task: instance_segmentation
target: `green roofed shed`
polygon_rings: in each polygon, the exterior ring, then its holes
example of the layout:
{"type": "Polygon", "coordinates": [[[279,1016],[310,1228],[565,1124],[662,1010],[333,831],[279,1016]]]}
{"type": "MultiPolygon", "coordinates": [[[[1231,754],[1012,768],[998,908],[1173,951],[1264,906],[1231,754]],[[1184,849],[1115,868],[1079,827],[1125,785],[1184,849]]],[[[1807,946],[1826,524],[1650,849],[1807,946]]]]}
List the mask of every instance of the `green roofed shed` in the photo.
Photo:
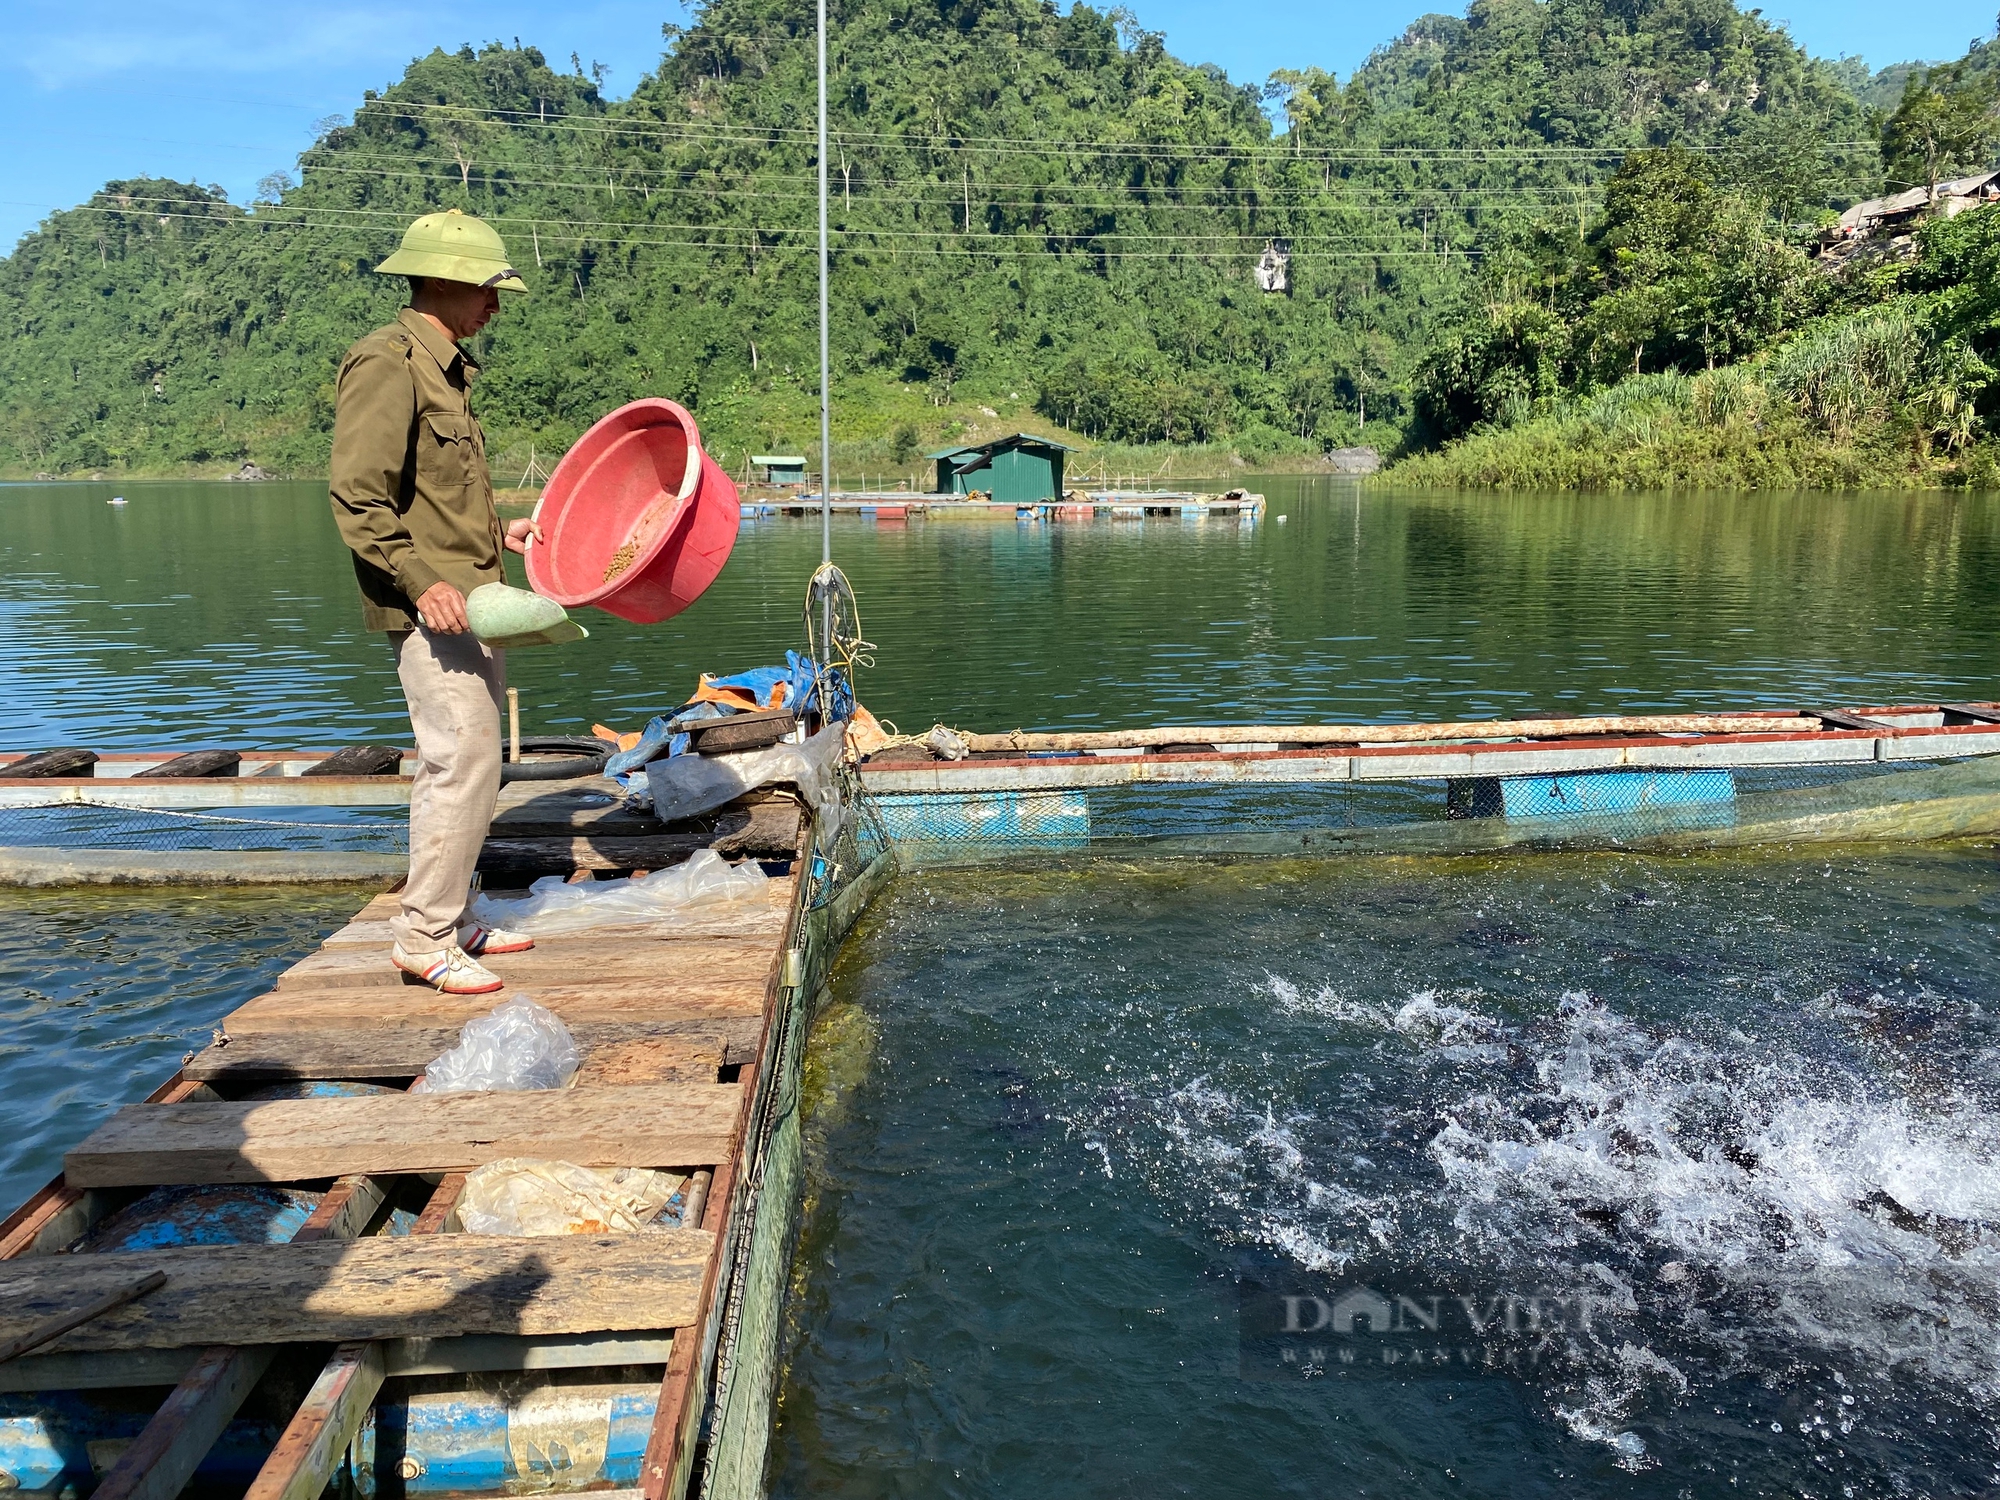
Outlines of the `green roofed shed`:
{"type": "Polygon", "coordinates": [[[926,456],[937,464],[935,492],[965,494],[978,490],[990,491],[994,502],[1019,504],[1058,499],[1063,494],[1065,455],[1074,449],[1055,441],[1022,432],[980,444],[944,450],[926,456]]]}
{"type": "Polygon", "coordinates": [[[793,484],[804,485],[807,481],[807,459],[803,456],[788,456],[752,455],[751,463],[765,471],[764,482],[776,485],[793,484]]]}

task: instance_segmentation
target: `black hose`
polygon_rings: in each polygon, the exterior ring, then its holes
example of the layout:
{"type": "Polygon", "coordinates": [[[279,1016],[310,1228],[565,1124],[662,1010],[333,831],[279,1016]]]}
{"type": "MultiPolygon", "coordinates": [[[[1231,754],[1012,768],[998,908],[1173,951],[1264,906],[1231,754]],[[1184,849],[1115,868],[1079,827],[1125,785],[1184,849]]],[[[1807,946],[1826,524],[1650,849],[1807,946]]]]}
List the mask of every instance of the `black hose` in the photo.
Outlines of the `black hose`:
{"type": "Polygon", "coordinates": [[[601,775],[611,750],[603,741],[590,737],[524,737],[519,741],[522,758],[517,764],[503,745],[502,782],[562,780],[592,777],[601,775]],[[531,755],[561,757],[556,759],[527,759],[531,755]]]}

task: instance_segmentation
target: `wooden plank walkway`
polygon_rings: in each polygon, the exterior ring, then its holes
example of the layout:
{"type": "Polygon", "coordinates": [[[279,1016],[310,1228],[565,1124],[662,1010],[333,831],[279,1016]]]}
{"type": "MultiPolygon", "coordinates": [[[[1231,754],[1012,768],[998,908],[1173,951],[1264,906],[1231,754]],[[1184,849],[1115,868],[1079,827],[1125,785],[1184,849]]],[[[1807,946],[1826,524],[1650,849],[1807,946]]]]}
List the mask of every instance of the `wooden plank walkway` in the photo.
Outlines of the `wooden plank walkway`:
{"type": "MultiPolygon", "coordinates": [[[[649,1456],[672,1455],[688,1433],[698,1341],[675,1334],[710,1320],[731,1223],[733,1183],[773,1006],[797,919],[798,863],[756,899],[690,909],[663,919],[543,938],[531,952],[489,960],[508,986],[498,995],[449,998],[403,978],[387,961],[395,896],[378,897],[231,1016],[169,1086],[113,1115],[67,1156],[65,1175],[0,1223],[0,1343],[155,1269],[168,1275],[161,1288],[77,1328],[17,1364],[4,1386],[17,1391],[36,1369],[84,1390],[180,1383],[99,1489],[114,1500],[170,1500],[187,1482],[221,1430],[285,1345],[337,1344],[318,1381],[291,1394],[297,1413],[252,1490],[258,1497],[319,1495],[386,1379],[424,1372],[653,1367],[662,1383],[649,1456]],[[467,1169],[511,1155],[567,1160],[581,1165],[670,1168],[689,1175],[685,1223],[635,1234],[497,1239],[464,1233],[455,1211],[467,1169]],[[458,1028],[515,993],[530,995],[569,1023],[584,1060],[572,1087],[549,1092],[246,1099],[240,1095],[273,1079],[409,1082],[457,1039],[458,1028]],[[337,1178],[315,1218],[292,1242],[61,1255],[94,1224],[151,1187],[264,1181],[316,1189],[337,1178]],[[411,1235],[385,1231],[392,1204],[427,1201],[411,1235]]],[[[592,789],[511,788],[488,845],[519,862],[589,872],[606,854],[680,857],[696,847],[790,859],[803,829],[797,804],[775,799],[718,814],[705,831],[667,833],[592,789]]],[[[652,1462],[639,1495],[661,1500],[677,1467],[652,1462]]]]}
{"type": "Polygon", "coordinates": [[[508,1157],[550,1158],[586,1166],[661,1166],[712,1163],[727,1149],[738,1102],[735,1087],[709,1082],[636,1087],[586,1088],[519,1093],[390,1094],[363,1097],[128,1106],[65,1157],[65,1178],[73,1186],[100,1187],[303,1181],[345,1175],[462,1171],[508,1157]]]}
{"type": "Polygon", "coordinates": [[[695,1321],[697,1290],[713,1239],[704,1230],[672,1229],[641,1233],[513,1238],[452,1234],[279,1245],[223,1245],[48,1257],[10,1264],[0,1275],[0,1343],[153,1269],[168,1275],[159,1290],[62,1336],[49,1353],[180,1347],[202,1344],[259,1345],[473,1334],[551,1335],[678,1328],[695,1321]]]}

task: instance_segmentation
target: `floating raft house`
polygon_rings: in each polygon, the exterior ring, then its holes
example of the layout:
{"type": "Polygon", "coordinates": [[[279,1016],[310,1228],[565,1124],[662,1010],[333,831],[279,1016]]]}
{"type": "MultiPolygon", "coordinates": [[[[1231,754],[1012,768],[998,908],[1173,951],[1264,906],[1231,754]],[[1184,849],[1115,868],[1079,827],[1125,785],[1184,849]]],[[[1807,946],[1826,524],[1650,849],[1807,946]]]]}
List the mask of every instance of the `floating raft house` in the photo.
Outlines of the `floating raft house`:
{"type": "Polygon", "coordinates": [[[985,492],[998,504],[1028,504],[1054,500],[1063,495],[1065,456],[1074,449],[1053,440],[1022,432],[976,445],[946,449],[925,456],[936,463],[936,493],[968,495],[975,491],[985,492]]]}

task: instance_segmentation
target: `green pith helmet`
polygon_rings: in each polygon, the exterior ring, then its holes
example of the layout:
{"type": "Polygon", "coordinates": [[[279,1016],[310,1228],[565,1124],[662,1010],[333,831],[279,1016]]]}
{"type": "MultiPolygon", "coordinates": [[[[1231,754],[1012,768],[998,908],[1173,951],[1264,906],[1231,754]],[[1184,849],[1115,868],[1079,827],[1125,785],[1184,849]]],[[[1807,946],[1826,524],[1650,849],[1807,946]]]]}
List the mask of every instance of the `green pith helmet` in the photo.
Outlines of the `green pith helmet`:
{"type": "Polygon", "coordinates": [[[511,263],[500,235],[482,220],[454,208],[420,217],[407,230],[398,250],[374,269],[381,273],[435,278],[520,293],[528,289],[511,263]]]}

